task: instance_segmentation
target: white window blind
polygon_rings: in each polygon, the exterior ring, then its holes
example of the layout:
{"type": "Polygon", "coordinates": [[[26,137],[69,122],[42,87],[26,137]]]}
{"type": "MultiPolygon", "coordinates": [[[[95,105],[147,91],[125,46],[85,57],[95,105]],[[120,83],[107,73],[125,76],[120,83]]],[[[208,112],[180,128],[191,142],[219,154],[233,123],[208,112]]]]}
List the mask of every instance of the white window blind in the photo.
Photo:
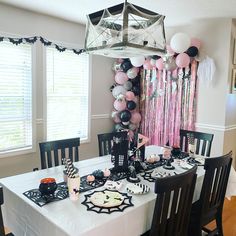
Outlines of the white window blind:
{"type": "Polygon", "coordinates": [[[83,140],[88,139],[88,123],[89,91],[89,60],[88,55],[77,55],[71,51],[59,52],[53,48],[47,48],[47,140],[57,140],[67,138],[79,137],[83,140]]]}
{"type": "Polygon", "coordinates": [[[31,50],[31,46],[22,44],[17,46],[7,42],[1,42],[0,45],[0,153],[3,153],[24,148],[32,148],[32,73],[31,50]]]}

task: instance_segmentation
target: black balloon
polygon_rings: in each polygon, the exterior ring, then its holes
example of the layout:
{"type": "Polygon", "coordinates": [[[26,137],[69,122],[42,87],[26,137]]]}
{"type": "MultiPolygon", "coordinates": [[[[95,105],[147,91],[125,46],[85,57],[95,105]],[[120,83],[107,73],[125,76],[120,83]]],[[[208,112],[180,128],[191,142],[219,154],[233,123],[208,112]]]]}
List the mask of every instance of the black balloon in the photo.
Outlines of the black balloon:
{"type": "Polygon", "coordinates": [[[198,48],[194,46],[192,46],[189,48],[188,49],[186,52],[186,54],[190,56],[190,57],[194,57],[197,56],[198,52],[198,48]]]}
{"type": "Polygon", "coordinates": [[[135,85],[140,83],[140,75],[137,76],[133,79],[131,79],[132,84],[135,85]]]}
{"type": "Polygon", "coordinates": [[[124,60],[126,61],[122,62],[121,67],[121,69],[125,72],[126,72],[133,67],[130,61],[128,60],[124,60]]]}
{"type": "Polygon", "coordinates": [[[127,108],[130,110],[134,110],[136,107],[136,103],[133,101],[128,101],[127,104],[127,108]]]}
{"type": "Polygon", "coordinates": [[[131,115],[130,111],[126,110],[122,111],[121,111],[119,115],[120,115],[120,120],[123,122],[127,122],[131,119],[131,115]]]}
{"type": "Polygon", "coordinates": [[[150,57],[153,58],[151,59],[157,60],[161,58],[161,57],[157,55],[154,55],[150,57]]]}
{"type": "Polygon", "coordinates": [[[134,96],[139,96],[140,94],[140,87],[138,86],[133,86],[132,90],[131,91],[136,95],[134,96]]]}

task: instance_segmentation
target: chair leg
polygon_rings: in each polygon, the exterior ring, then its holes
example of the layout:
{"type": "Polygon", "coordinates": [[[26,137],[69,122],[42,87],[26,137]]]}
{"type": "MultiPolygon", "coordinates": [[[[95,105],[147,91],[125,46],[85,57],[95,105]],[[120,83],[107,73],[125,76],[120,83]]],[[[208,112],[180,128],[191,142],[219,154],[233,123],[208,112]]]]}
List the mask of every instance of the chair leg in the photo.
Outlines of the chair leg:
{"type": "Polygon", "coordinates": [[[216,217],[216,224],[218,232],[218,234],[219,236],[223,236],[223,232],[222,219],[222,213],[218,213],[216,217]]]}
{"type": "Polygon", "coordinates": [[[188,231],[188,236],[202,236],[202,230],[200,226],[198,227],[196,227],[196,224],[194,227],[190,227],[188,231]]]}

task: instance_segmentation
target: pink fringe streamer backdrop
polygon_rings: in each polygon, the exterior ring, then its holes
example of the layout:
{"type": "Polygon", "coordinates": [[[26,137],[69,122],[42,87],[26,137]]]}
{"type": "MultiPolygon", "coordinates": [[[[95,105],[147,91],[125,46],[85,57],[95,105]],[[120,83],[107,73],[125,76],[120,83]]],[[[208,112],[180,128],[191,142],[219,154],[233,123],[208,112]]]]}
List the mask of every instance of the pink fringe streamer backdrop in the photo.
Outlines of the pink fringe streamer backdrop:
{"type": "Polygon", "coordinates": [[[143,70],[143,79],[141,85],[140,108],[142,116],[141,129],[142,134],[150,138],[149,144],[152,144],[162,146],[168,144],[171,146],[179,146],[179,130],[184,129],[195,130],[196,102],[197,63],[194,59],[188,68],[182,69],[177,69],[172,72],[164,70],[160,71],[155,69],[149,70],[143,70]]]}

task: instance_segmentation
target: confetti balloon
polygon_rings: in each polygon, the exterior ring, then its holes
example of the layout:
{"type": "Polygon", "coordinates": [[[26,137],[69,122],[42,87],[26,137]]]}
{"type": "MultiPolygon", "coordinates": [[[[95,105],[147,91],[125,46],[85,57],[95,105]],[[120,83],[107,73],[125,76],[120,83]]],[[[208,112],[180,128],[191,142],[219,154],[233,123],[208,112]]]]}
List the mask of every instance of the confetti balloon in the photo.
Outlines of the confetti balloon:
{"type": "Polygon", "coordinates": [[[123,85],[124,88],[129,91],[130,90],[132,89],[132,85],[133,86],[131,81],[126,81],[123,85]]]}
{"type": "Polygon", "coordinates": [[[133,79],[138,75],[139,69],[137,67],[133,67],[127,71],[127,74],[128,78],[133,79]]]}
{"type": "Polygon", "coordinates": [[[117,96],[121,94],[125,95],[127,91],[123,86],[119,85],[117,86],[115,86],[112,91],[112,94],[114,98],[115,98],[119,97],[117,96]]]}

